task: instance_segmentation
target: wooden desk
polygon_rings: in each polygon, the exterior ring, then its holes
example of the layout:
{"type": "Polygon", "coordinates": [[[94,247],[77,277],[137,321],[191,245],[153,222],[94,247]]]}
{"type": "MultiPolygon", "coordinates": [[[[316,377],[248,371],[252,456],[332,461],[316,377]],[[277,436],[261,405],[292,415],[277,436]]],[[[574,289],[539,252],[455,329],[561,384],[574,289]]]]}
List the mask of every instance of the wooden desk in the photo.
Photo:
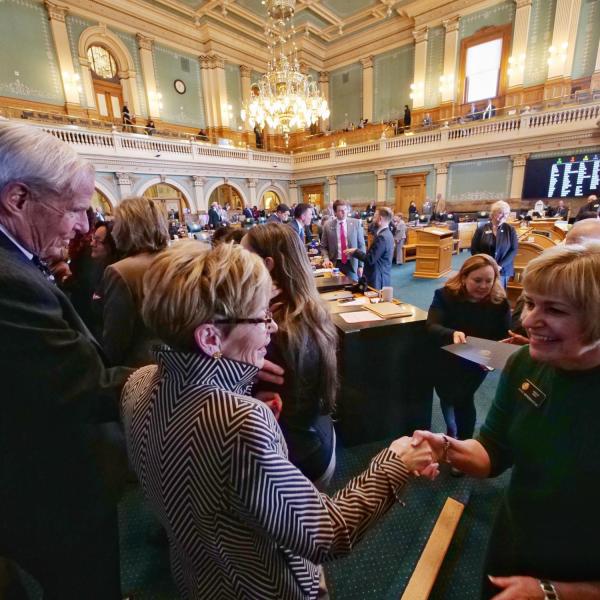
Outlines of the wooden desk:
{"type": "Polygon", "coordinates": [[[426,312],[413,306],[413,316],[361,323],[347,323],[340,317],[342,313],[360,311],[361,306],[348,306],[335,301],[328,303],[334,323],[340,335],[339,366],[341,384],[336,413],[336,430],[343,444],[347,446],[411,434],[416,429],[429,429],[431,425],[432,387],[428,364],[429,355],[425,330],[426,312]]]}
{"type": "Polygon", "coordinates": [[[439,278],[451,271],[453,243],[453,233],[449,230],[436,227],[428,227],[417,231],[416,260],[416,266],[413,276],[419,278],[439,278]]]}

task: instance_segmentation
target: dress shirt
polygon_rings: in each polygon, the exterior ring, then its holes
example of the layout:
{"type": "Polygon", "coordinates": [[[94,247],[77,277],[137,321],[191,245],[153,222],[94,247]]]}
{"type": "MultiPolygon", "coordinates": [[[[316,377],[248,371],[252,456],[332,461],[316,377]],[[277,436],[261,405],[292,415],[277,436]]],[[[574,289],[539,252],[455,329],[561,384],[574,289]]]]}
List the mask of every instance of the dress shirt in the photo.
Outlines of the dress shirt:
{"type": "Polygon", "coordinates": [[[341,221],[336,219],[336,226],[337,248],[337,255],[339,260],[343,259],[342,258],[341,237],[339,233],[340,227],[344,228],[345,237],[346,241],[346,247],[349,248],[348,241],[348,237],[347,220],[341,221]]]}
{"type": "Polygon", "coordinates": [[[34,255],[22,246],[6,229],[1,223],[0,226],[0,231],[26,256],[28,260],[33,260],[34,255]]]}

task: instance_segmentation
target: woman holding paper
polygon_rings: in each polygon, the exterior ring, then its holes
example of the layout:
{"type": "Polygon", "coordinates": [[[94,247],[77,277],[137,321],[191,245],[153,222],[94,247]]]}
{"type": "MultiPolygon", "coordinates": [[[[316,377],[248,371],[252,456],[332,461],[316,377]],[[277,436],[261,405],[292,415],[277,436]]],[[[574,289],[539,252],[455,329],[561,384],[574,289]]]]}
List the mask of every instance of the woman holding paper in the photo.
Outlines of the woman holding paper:
{"type": "Polygon", "coordinates": [[[590,241],[580,245],[570,244],[549,249],[529,263],[524,274],[525,311],[522,322],[530,342],[513,355],[503,372],[494,402],[477,439],[461,441],[428,432],[415,432],[415,436],[428,441],[439,458],[468,474],[478,477],[494,477],[512,468],[511,478],[491,536],[485,570],[484,597],[498,599],[531,599],[590,600],[600,598],[600,553],[597,548],[600,537],[600,445],[597,440],[600,418],[600,321],[597,314],[600,301],[600,243],[590,241]]]}
{"type": "Polygon", "coordinates": [[[460,439],[469,439],[473,434],[476,418],[474,394],[486,377],[487,371],[479,365],[443,350],[442,346],[467,342],[467,335],[494,340],[506,338],[510,323],[510,308],[500,281],[499,269],[494,259],[482,253],[471,257],[465,261],[458,274],[448,280],[443,288],[436,290],[428,315],[427,324],[429,333],[438,349],[436,353],[436,366],[434,370],[434,386],[439,397],[449,436],[460,439]]]}

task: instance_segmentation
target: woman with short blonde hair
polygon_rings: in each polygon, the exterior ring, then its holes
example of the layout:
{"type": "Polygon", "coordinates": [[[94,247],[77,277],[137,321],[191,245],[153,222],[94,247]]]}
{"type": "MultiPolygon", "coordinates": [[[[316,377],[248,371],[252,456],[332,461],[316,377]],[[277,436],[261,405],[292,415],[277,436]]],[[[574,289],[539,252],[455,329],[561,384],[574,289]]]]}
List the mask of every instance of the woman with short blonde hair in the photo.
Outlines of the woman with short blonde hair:
{"type": "Polygon", "coordinates": [[[136,367],[153,362],[150,350],[156,339],[150,330],[145,326],[141,317],[141,308],[144,297],[143,286],[143,277],[157,253],[166,248],[169,243],[168,225],[163,209],[156,201],[143,197],[124,199],[115,210],[113,234],[117,248],[124,255],[122,259],[106,268],[102,282],[104,310],[103,343],[105,351],[112,364],[136,367]]]}
{"type": "Polygon", "coordinates": [[[156,349],[157,364],[140,368],[127,380],[120,403],[130,459],[146,496],[168,535],[172,571],[181,596],[187,599],[236,598],[316,600],[319,586],[319,566],[323,561],[349,553],[371,524],[395,504],[397,496],[414,470],[433,477],[437,466],[431,464],[431,452],[426,447],[412,448],[409,437],[398,440],[377,455],[366,469],[333,497],[322,495],[302,473],[289,462],[286,443],[270,408],[250,395],[251,387],[265,361],[266,348],[277,327],[269,311],[271,279],[262,259],[239,246],[223,243],[210,250],[196,242],[181,242],[157,257],[150,266],[144,282],[147,294],[142,311],[147,324],[171,345],[156,349]]]}

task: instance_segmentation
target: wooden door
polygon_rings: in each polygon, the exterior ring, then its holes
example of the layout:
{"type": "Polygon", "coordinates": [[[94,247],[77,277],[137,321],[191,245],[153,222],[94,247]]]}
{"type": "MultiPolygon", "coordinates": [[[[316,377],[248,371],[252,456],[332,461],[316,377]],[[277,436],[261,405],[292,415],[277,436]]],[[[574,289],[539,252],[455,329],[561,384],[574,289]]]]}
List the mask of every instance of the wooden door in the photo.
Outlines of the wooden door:
{"type": "Polygon", "coordinates": [[[315,185],[302,186],[302,202],[308,204],[312,204],[318,208],[323,208],[324,200],[324,184],[317,184],[315,185]]]}
{"type": "Polygon", "coordinates": [[[395,212],[401,212],[406,219],[408,215],[408,209],[411,202],[415,201],[419,214],[421,211],[425,196],[427,171],[419,173],[413,173],[395,176],[395,212]]]}
{"type": "Polygon", "coordinates": [[[124,104],[121,86],[118,84],[93,78],[95,96],[100,118],[114,122],[121,123],[121,109],[124,104]]]}

